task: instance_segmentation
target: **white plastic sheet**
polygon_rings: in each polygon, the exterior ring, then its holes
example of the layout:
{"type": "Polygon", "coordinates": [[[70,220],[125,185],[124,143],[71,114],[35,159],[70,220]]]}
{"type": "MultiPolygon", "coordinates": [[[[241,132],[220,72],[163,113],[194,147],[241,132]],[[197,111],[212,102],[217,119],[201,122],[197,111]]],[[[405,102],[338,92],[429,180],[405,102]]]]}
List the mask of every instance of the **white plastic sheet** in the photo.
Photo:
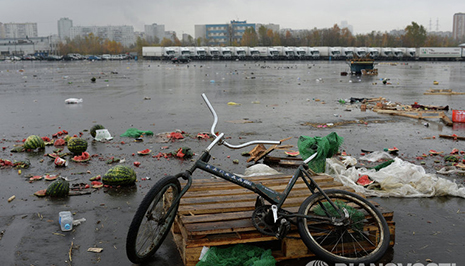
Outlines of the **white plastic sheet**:
{"type": "Polygon", "coordinates": [[[248,177],[252,176],[271,175],[276,175],[281,173],[278,171],[264,164],[255,164],[245,169],[244,176],[248,177]]]}
{"type": "Polygon", "coordinates": [[[107,129],[98,129],[100,130],[96,130],[96,135],[94,139],[97,141],[110,140],[114,139],[113,138],[107,129]]]}
{"type": "Polygon", "coordinates": [[[329,158],[326,164],[326,173],[334,177],[346,186],[353,188],[357,192],[361,193],[368,196],[389,197],[417,197],[450,196],[456,196],[465,198],[465,187],[462,186],[450,180],[426,173],[423,167],[395,158],[393,163],[377,172],[372,169],[361,168],[357,169],[354,167],[347,168],[342,162],[334,158],[329,158]],[[373,180],[379,182],[381,190],[368,189],[355,183],[361,175],[367,175],[373,180]]]}
{"type": "Polygon", "coordinates": [[[65,100],[65,103],[68,104],[75,104],[82,103],[83,101],[83,99],[81,98],[77,99],[79,98],[69,98],[65,100]]]}

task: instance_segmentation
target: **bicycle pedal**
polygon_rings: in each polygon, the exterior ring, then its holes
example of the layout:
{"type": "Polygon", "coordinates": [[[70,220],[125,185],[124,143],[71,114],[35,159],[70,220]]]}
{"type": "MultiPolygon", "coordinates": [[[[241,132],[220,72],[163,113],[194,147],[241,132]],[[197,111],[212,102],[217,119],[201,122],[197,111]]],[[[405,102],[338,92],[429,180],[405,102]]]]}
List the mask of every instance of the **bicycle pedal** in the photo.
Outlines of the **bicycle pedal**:
{"type": "Polygon", "coordinates": [[[281,239],[285,238],[289,231],[290,231],[291,227],[291,226],[290,222],[285,219],[281,219],[280,222],[279,228],[278,229],[278,233],[276,234],[276,238],[281,239]]]}

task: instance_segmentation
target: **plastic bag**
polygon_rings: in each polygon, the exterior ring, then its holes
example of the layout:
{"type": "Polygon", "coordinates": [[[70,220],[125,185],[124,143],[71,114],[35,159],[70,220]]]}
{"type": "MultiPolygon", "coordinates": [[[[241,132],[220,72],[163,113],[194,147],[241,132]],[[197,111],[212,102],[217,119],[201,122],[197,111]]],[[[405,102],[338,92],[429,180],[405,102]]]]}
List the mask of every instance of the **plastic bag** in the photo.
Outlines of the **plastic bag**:
{"type": "Polygon", "coordinates": [[[75,104],[82,103],[83,101],[83,99],[81,98],[77,99],[79,98],[69,98],[65,100],[65,103],[68,104],[75,104]]]}
{"type": "Polygon", "coordinates": [[[390,159],[394,158],[388,153],[383,151],[374,151],[374,152],[367,154],[359,158],[360,160],[364,160],[372,162],[378,161],[384,159],[390,159]]]}
{"type": "Polygon", "coordinates": [[[141,136],[142,135],[151,135],[155,134],[151,131],[145,131],[139,130],[136,128],[129,128],[126,132],[119,136],[122,137],[129,137],[136,138],[141,136]]]}
{"type": "Polygon", "coordinates": [[[343,138],[339,136],[335,132],[331,132],[331,133],[324,137],[318,137],[300,136],[298,141],[298,145],[299,151],[303,160],[307,159],[316,152],[318,152],[317,156],[312,160],[308,164],[311,169],[317,173],[321,173],[325,171],[326,158],[329,158],[335,155],[338,151],[340,146],[343,142],[343,138]]]}
{"type": "Polygon", "coordinates": [[[416,197],[449,196],[456,196],[465,198],[465,187],[454,182],[437,176],[433,174],[428,174],[423,167],[395,158],[393,162],[388,166],[379,170],[362,168],[357,169],[353,167],[348,168],[335,158],[327,159],[327,164],[326,173],[331,175],[346,186],[353,188],[357,192],[369,196],[388,197],[392,196],[397,197],[416,197]],[[361,175],[367,175],[373,180],[379,183],[381,189],[370,189],[370,187],[364,187],[355,183],[361,175]]]}
{"type": "Polygon", "coordinates": [[[263,164],[256,164],[245,169],[244,175],[247,177],[255,176],[270,175],[276,175],[281,173],[267,165],[263,164]]]}

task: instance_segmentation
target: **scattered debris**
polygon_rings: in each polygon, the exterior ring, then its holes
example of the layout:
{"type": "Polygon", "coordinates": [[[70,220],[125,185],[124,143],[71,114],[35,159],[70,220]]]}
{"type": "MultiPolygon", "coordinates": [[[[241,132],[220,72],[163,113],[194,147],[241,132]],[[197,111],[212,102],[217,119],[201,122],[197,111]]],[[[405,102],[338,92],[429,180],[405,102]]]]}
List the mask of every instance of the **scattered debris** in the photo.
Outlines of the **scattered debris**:
{"type": "Polygon", "coordinates": [[[424,93],[424,95],[465,95],[465,92],[455,92],[451,90],[453,89],[431,89],[424,93]]]}
{"type": "Polygon", "coordinates": [[[83,101],[83,99],[81,98],[77,99],[79,98],[69,98],[65,100],[65,103],[68,104],[75,104],[82,103],[83,101]]]}
{"type": "Polygon", "coordinates": [[[97,253],[101,253],[103,250],[103,248],[99,248],[91,247],[92,248],[88,248],[87,251],[90,252],[97,253]]]}

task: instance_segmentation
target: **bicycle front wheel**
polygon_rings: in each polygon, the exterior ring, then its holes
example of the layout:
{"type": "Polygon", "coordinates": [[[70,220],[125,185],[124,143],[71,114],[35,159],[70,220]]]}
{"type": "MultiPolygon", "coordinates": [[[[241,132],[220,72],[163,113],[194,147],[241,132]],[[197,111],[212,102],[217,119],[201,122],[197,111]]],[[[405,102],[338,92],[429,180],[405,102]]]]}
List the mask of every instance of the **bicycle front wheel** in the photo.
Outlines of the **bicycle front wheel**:
{"type": "Polygon", "coordinates": [[[389,246],[390,234],[388,226],[386,221],[382,215],[370,202],[356,194],[350,192],[339,190],[326,190],[324,192],[337,208],[342,210],[344,218],[335,210],[322,193],[317,193],[307,198],[300,207],[299,214],[307,216],[304,218],[299,218],[298,226],[300,235],[303,241],[309,249],[315,253],[320,259],[333,263],[368,263],[375,262],[383,256],[389,246]]]}
{"type": "Polygon", "coordinates": [[[158,249],[166,237],[171,227],[176,215],[179,204],[179,202],[172,202],[178,196],[181,191],[180,183],[178,179],[172,176],[167,176],[155,184],[144,198],[135,214],[128,231],[126,243],[126,252],[130,261],[134,263],[141,263],[147,261],[158,249]],[[170,213],[167,212],[170,207],[176,204],[170,213]]]}

